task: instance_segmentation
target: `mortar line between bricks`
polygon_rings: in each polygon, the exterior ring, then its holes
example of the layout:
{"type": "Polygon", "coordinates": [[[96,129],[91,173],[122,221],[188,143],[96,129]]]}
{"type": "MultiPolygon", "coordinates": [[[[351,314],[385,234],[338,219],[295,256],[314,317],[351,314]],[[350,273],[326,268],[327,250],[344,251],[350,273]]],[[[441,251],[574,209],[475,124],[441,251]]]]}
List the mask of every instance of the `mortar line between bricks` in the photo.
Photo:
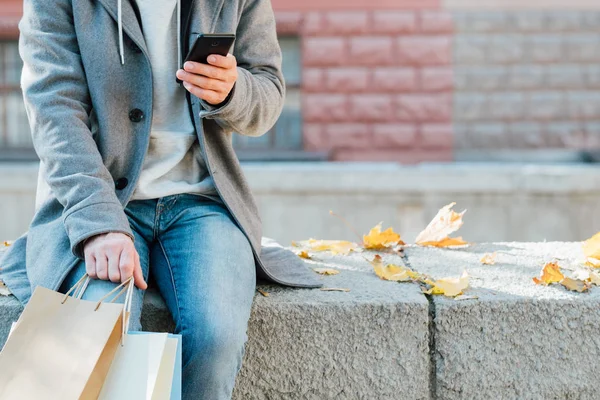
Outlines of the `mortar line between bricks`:
{"type": "MultiPolygon", "coordinates": [[[[424,294],[429,304],[428,313],[428,321],[429,341],[428,345],[429,349],[429,360],[430,364],[429,373],[429,400],[437,400],[437,365],[435,357],[436,344],[435,325],[435,318],[436,312],[435,303],[432,295],[424,294]]],[[[412,270],[408,254],[405,251],[403,259],[407,267],[412,270]]]]}

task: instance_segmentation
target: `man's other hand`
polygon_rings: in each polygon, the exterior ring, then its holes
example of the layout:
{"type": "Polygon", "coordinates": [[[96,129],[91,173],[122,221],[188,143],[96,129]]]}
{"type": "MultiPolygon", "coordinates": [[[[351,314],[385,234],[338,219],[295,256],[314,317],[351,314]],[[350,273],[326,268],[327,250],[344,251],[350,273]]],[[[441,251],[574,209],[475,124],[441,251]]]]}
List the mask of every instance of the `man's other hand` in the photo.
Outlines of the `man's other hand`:
{"type": "Polygon", "coordinates": [[[116,283],[121,283],[133,275],[135,285],[139,288],[143,290],[147,289],[147,283],[145,282],[141,268],[139,256],[132,240],[128,235],[118,232],[109,232],[93,236],[86,241],[84,247],[84,251],[87,274],[93,279],[109,280],[116,283]]]}

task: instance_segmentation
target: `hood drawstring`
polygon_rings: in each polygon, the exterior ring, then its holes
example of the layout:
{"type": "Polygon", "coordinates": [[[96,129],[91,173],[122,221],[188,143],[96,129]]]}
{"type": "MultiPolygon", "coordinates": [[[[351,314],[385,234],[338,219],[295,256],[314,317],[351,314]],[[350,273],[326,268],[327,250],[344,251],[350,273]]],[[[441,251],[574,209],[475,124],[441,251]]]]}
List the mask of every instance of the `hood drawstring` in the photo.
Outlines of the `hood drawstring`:
{"type": "MultiPolygon", "coordinates": [[[[121,64],[124,64],[123,34],[122,21],[121,19],[122,15],[122,0],[118,0],[118,21],[119,43],[119,51],[121,59],[121,64]]],[[[183,68],[182,67],[181,49],[180,42],[181,42],[180,35],[180,29],[181,21],[180,23],[181,15],[181,1],[177,0],[177,40],[178,60],[178,64],[175,69],[183,68]]]]}

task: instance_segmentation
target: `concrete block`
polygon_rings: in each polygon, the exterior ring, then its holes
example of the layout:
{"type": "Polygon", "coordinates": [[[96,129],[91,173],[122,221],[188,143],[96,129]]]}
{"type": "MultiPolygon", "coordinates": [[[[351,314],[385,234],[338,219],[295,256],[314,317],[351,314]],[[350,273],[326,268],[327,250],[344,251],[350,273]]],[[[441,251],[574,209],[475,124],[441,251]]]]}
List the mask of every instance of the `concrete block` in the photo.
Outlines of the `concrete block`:
{"type": "Polygon", "coordinates": [[[406,251],[410,265],[437,278],[458,275],[465,269],[469,272],[471,288],[464,293],[478,296],[477,299],[459,301],[438,296],[432,296],[435,310],[433,333],[436,384],[435,395],[440,399],[553,399],[564,398],[597,399],[597,377],[599,372],[600,340],[598,333],[600,326],[600,288],[595,287],[587,293],[570,292],[561,286],[544,287],[535,285],[530,278],[538,275],[543,264],[556,258],[567,268],[573,268],[582,257],[581,243],[512,243],[477,244],[465,250],[449,250],[425,248],[410,248],[406,251]],[[497,265],[482,265],[479,260],[486,253],[498,251],[497,265]]]}
{"type": "MultiPolygon", "coordinates": [[[[349,256],[335,256],[317,253],[311,267],[331,267],[342,271],[336,276],[322,276],[327,288],[348,288],[349,292],[326,291],[283,287],[278,285],[263,284],[258,287],[267,292],[267,298],[257,292],[253,305],[242,368],[237,378],[233,399],[398,399],[429,399],[430,381],[429,344],[429,303],[416,285],[382,280],[373,273],[372,267],[362,256],[371,259],[375,253],[366,253],[349,256]]],[[[144,298],[142,325],[145,331],[173,331],[173,321],[159,293],[150,288],[144,298]]],[[[16,320],[22,310],[20,303],[13,297],[0,297],[0,346],[4,343],[12,321],[16,320]]],[[[402,258],[389,256],[386,261],[402,264],[402,258]]]]}

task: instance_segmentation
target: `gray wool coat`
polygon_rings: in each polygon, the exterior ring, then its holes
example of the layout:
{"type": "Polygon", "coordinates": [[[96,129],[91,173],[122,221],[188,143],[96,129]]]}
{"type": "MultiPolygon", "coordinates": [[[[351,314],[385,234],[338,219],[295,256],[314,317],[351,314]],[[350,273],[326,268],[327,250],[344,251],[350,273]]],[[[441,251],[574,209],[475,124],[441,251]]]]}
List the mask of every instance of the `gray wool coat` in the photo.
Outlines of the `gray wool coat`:
{"type": "MultiPolygon", "coordinates": [[[[82,241],[94,234],[112,231],[122,232],[134,238],[124,210],[135,187],[148,146],[152,117],[152,71],[134,0],[122,0],[121,22],[125,64],[121,63],[119,43],[117,0],[25,0],[23,16],[19,23],[19,51],[24,63],[21,85],[35,150],[41,159],[36,194],[36,210],[28,230],[19,237],[0,261],[0,276],[20,301],[26,304],[37,284],[57,291],[69,271],[83,258],[82,241]],[[142,110],[144,118],[130,118],[130,110],[142,110]]],[[[236,39],[232,52],[238,62],[238,79],[231,94],[222,106],[210,107],[186,90],[188,105],[206,163],[221,197],[251,243],[254,252],[258,278],[293,287],[319,287],[323,284],[294,253],[263,237],[258,209],[232,146],[232,133],[259,137],[273,126],[282,109],[285,91],[281,67],[281,51],[277,41],[274,14],[269,0],[182,0],[181,52],[185,56],[197,33],[236,32],[236,39]]]]}

